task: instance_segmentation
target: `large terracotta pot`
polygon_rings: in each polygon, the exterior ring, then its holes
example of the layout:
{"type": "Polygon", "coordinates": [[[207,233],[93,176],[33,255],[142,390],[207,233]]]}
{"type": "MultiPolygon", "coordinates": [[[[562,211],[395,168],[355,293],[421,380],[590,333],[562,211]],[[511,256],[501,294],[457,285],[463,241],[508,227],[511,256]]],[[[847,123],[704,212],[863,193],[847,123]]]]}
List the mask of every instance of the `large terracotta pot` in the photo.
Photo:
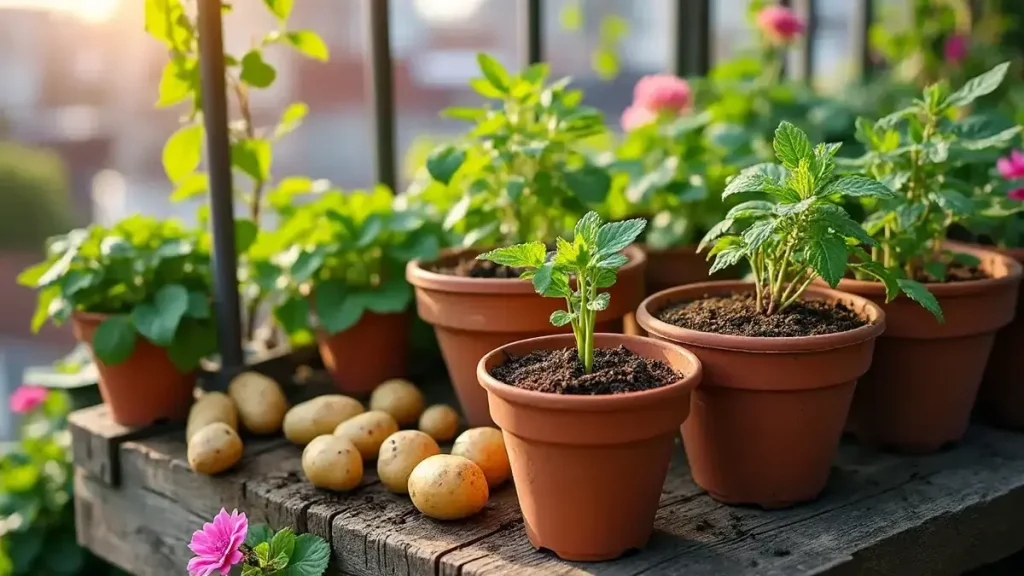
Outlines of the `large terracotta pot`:
{"type": "Polygon", "coordinates": [[[318,332],[318,341],[320,353],[327,371],[341,393],[356,396],[369,395],[375,387],[384,381],[393,378],[406,378],[408,361],[410,313],[380,314],[365,310],[358,322],[344,331],[331,335],[323,331],[318,332]]]}
{"type": "Polygon", "coordinates": [[[961,438],[965,432],[997,331],[1011,322],[1015,314],[1021,277],[1021,265],[1012,259],[995,252],[958,246],[957,251],[969,253],[981,259],[981,268],[990,275],[990,279],[926,285],[940,303],[946,321],[941,324],[920,305],[902,296],[886,304],[884,288],[877,282],[842,280],[839,289],[866,297],[881,305],[886,312],[888,328],[878,343],[872,368],[859,383],[847,428],[863,441],[907,453],[928,453],[961,438]]]}
{"type": "MultiPolygon", "coordinates": [[[[476,365],[485,354],[505,344],[539,336],[571,332],[571,327],[555,328],[549,321],[551,313],[564,307],[564,299],[544,298],[535,293],[531,282],[517,279],[486,279],[461,277],[436,273],[428,270],[418,261],[411,261],[407,268],[407,279],[415,288],[417,310],[420,317],[433,326],[456,394],[470,427],[493,425],[487,407],[487,395],[477,382],[476,365]]],[[[643,276],[646,259],[642,251],[630,246],[624,251],[630,260],[620,269],[617,282],[608,289],[611,299],[608,308],[598,313],[596,331],[601,332],[621,332],[623,316],[643,300],[643,276]]],[[[468,254],[478,254],[480,250],[448,252],[439,261],[453,263],[468,254]]]]}
{"type": "MultiPolygon", "coordinates": [[[[127,426],[145,426],[161,420],[184,419],[192,402],[197,373],[182,374],[171,361],[166,351],[137,335],[134,351],[125,362],[115,365],[107,365],[92,354],[99,373],[99,391],[113,418],[117,423],[127,426]]],[[[107,316],[93,313],[75,312],[72,317],[74,335],[81,341],[89,344],[91,349],[94,333],[107,316]]]]}
{"type": "Polygon", "coordinates": [[[803,298],[844,303],[871,323],[865,326],[841,333],[803,337],[746,337],[703,332],[682,328],[658,320],[654,315],[673,303],[700,299],[706,295],[722,295],[752,291],[752,284],[739,281],[721,281],[693,284],[660,292],[643,301],[637,315],[640,325],[654,337],[684,345],[695,353],[704,367],[704,383],[694,392],[690,417],[681,429],[694,481],[718,501],[733,504],[755,504],[767,508],[779,508],[815,499],[826,485],[832,460],[842,433],[857,379],[866,372],[871,362],[875,339],[885,330],[885,313],[869,300],[830,289],[810,287],[803,298]]]}
{"type": "Polygon", "coordinates": [[[691,391],[701,381],[701,364],[692,353],[677,346],[647,338],[612,334],[595,334],[596,348],[626,347],[641,356],[664,361],[684,376],[679,381],[654,390],[599,396],[563,395],[524,390],[501,382],[489,375],[491,370],[505,361],[506,354],[521,356],[537,350],[548,350],[576,346],[572,335],[547,336],[517,342],[500,347],[483,357],[476,369],[480,384],[487,390],[492,418],[502,430],[528,537],[535,547],[550,549],[563,559],[578,561],[608,560],[645,545],[651,534],[678,427],[688,415],[691,391]]]}

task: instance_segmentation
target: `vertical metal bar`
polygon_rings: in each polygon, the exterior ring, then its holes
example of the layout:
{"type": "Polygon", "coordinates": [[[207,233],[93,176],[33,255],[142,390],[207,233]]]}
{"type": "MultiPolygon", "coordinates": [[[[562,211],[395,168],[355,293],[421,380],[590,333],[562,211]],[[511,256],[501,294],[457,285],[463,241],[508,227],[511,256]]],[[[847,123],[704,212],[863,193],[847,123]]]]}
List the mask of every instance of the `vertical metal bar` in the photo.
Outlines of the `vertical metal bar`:
{"type": "Polygon", "coordinates": [[[806,81],[809,84],[813,82],[814,44],[818,29],[818,22],[816,17],[815,0],[789,0],[782,3],[788,5],[806,22],[806,32],[795,44],[795,57],[791,57],[788,68],[792,78],[806,81]]]}
{"type": "Polygon", "coordinates": [[[671,0],[670,4],[671,16],[668,20],[670,28],[669,34],[670,44],[670,71],[678,76],[693,76],[706,75],[710,68],[711,54],[711,0],[671,0]]]}
{"type": "Polygon", "coordinates": [[[367,75],[368,102],[371,108],[375,146],[375,177],[377,182],[387,185],[393,192],[396,188],[394,106],[392,64],[389,29],[390,0],[367,0],[367,24],[369,43],[368,59],[366,63],[367,75]]]}
{"type": "Polygon", "coordinates": [[[229,378],[242,369],[244,362],[241,345],[241,323],[238,288],[233,203],[233,191],[228,127],[229,119],[227,109],[221,14],[222,5],[220,0],[198,0],[199,45],[203,117],[206,137],[207,165],[209,175],[213,253],[214,282],[219,351],[221,358],[221,374],[229,378]]]}
{"type": "Polygon", "coordinates": [[[853,49],[856,60],[859,76],[862,80],[870,77],[872,70],[872,65],[870,41],[870,30],[872,26],[874,17],[874,0],[858,0],[855,9],[850,31],[853,49]]]}
{"type": "Polygon", "coordinates": [[[520,61],[524,67],[541,62],[543,57],[542,24],[541,0],[520,0],[520,42],[521,52],[520,61]]]}

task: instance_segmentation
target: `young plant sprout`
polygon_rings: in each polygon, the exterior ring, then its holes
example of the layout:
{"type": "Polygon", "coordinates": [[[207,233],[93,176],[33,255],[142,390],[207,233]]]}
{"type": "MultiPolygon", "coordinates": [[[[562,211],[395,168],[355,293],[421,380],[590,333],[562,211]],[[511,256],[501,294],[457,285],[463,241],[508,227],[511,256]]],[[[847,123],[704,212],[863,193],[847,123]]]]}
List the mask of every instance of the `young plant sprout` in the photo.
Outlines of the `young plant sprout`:
{"type": "Polygon", "coordinates": [[[892,199],[896,194],[885,185],[865,176],[835,176],[835,156],[841,144],[820,144],[812,148],[807,135],[790,123],[783,121],[776,129],[773,146],[781,165],[768,163],[753,166],[743,171],[727,185],[722,198],[742,193],[764,193],[767,199],[746,201],[736,206],[706,234],[698,248],[699,252],[713,245],[707,256],[715,258],[712,273],[746,259],[751,267],[755,288],[755,305],[758,312],[769,316],[783,311],[795,303],[814,280],[819,277],[835,288],[849,269],[872,276],[884,283],[889,301],[902,291],[941,319],[941,312],[935,299],[921,283],[895,276],[894,272],[872,260],[861,244],[873,247],[879,244],[831,198],[839,197],[892,199]]]}
{"type": "Polygon", "coordinates": [[[610,300],[609,293],[597,291],[615,284],[617,271],[629,260],[621,252],[639,236],[646,226],[646,220],[636,219],[602,224],[598,213],[590,211],[575,224],[573,242],[558,237],[556,251],[548,252],[543,243],[533,242],[496,249],[480,255],[478,259],[491,261],[500,265],[527,269],[521,275],[521,279],[531,279],[537,293],[546,297],[563,297],[568,309],[555,311],[550,318],[552,324],[559,327],[571,324],[576,341],[578,355],[586,373],[591,373],[594,359],[594,335],[597,312],[606,309],[610,300]]]}

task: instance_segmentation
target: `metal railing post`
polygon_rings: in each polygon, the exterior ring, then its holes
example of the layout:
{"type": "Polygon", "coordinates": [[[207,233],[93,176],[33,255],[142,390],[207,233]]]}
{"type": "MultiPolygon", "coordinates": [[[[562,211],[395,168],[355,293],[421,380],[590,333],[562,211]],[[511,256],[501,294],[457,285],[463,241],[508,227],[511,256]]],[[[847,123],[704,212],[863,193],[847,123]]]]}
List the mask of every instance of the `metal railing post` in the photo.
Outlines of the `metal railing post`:
{"type": "Polygon", "coordinates": [[[386,185],[395,192],[397,183],[395,164],[395,132],[392,59],[390,50],[389,17],[390,0],[367,0],[367,24],[369,47],[366,65],[367,73],[367,101],[371,108],[373,135],[375,142],[375,181],[386,185]]]}
{"type": "Polygon", "coordinates": [[[870,30],[873,23],[874,13],[873,6],[874,0],[858,0],[851,26],[850,34],[853,39],[853,54],[860,80],[866,79],[870,77],[872,70],[872,63],[870,41],[870,30]]]}
{"type": "Polygon", "coordinates": [[[519,0],[521,13],[519,19],[519,44],[521,51],[520,61],[523,67],[542,62],[543,54],[541,0],[519,0]]]}
{"type": "Polygon", "coordinates": [[[670,51],[669,70],[677,76],[693,76],[706,75],[710,69],[711,59],[711,0],[671,0],[670,5],[670,17],[668,18],[670,51]]]}

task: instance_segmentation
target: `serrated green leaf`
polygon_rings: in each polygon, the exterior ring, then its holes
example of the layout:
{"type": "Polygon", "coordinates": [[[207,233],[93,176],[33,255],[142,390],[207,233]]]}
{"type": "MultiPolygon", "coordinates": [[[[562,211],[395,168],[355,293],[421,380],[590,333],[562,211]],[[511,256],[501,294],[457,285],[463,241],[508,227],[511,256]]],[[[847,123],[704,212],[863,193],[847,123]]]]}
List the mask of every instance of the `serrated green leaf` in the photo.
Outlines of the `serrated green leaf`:
{"type": "Polygon", "coordinates": [[[495,249],[477,256],[478,260],[488,260],[500,265],[518,268],[538,268],[544,264],[547,251],[544,244],[539,242],[532,242],[495,249]]]}
{"type": "Polygon", "coordinates": [[[271,540],[269,551],[269,558],[277,560],[280,556],[284,556],[284,564],[279,567],[283,567],[288,564],[287,560],[292,556],[296,543],[296,537],[293,531],[289,528],[285,528],[278,531],[271,540]]]}
{"type": "Polygon", "coordinates": [[[604,268],[616,270],[628,263],[628,258],[625,254],[619,253],[613,253],[602,257],[594,264],[598,268],[604,268]]]}
{"type": "Polygon", "coordinates": [[[115,315],[109,317],[102,322],[93,336],[92,348],[99,360],[109,365],[121,364],[129,358],[134,351],[136,342],[136,329],[127,315],[115,315]]]}
{"type": "Polygon", "coordinates": [[[783,188],[783,183],[779,180],[767,173],[764,165],[756,165],[742,171],[737,176],[730,180],[722,194],[723,199],[736,194],[758,192],[768,192],[775,189],[783,188]]]}
{"type": "Polygon", "coordinates": [[[645,229],[647,222],[642,217],[628,220],[603,224],[598,230],[596,241],[597,255],[607,255],[621,251],[634,242],[645,229]]]}
{"type": "Polygon", "coordinates": [[[744,232],[742,236],[745,246],[746,253],[754,253],[763,244],[771,238],[775,230],[776,221],[773,219],[764,219],[754,223],[748,228],[744,232]]]}
{"type": "Polygon", "coordinates": [[[170,181],[177,184],[197,169],[201,160],[204,131],[202,124],[191,124],[179,128],[166,142],[162,152],[162,160],[165,171],[170,181]]]}
{"type": "Polygon", "coordinates": [[[454,175],[462,165],[466,157],[465,151],[450,145],[446,145],[431,152],[427,159],[426,168],[433,179],[443,184],[448,185],[454,175]]]}
{"type": "Polygon", "coordinates": [[[815,207],[815,216],[818,220],[819,224],[830,228],[842,236],[857,239],[859,242],[873,246],[878,244],[865,229],[851,218],[841,207],[831,204],[820,204],[815,207]]]}
{"type": "Polygon", "coordinates": [[[804,132],[788,121],[782,121],[776,130],[773,145],[777,157],[782,164],[791,170],[795,169],[799,166],[800,160],[805,159],[809,161],[813,159],[813,152],[809,139],[804,132]]]}
{"type": "Polygon", "coordinates": [[[253,551],[261,567],[265,567],[269,562],[269,558],[270,542],[262,542],[255,547],[253,551]]]}
{"type": "Polygon", "coordinates": [[[576,224],[574,228],[574,239],[582,239],[585,245],[592,246],[597,242],[597,237],[599,229],[601,225],[601,219],[597,212],[591,211],[583,216],[576,224]]]}
{"type": "Polygon", "coordinates": [[[922,284],[913,280],[900,278],[897,282],[901,291],[914,301],[920,304],[937,318],[940,323],[944,323],[944,317],[940,306],[934,295],[922,284]]]}
{"type": "Polygon", "coordinates": [[[327,61],[329,58],[329,50],[326,44],[323,40],[317,33],[310,30],[299,30],[289,32],[285,35],[286,41],[298,51],[307,57],[321,61],[327,61]]]}
{"type": "Polygon", "coordinates": [[[731,219],[736,220],[740,219],[759,218],[772,213],[775,205],[771,202],[756,200],[744,202],[733,207],[726,215],[726,219],[731,219]]]}
{"type": "Polygon", "coordinates": [[[740,245],[731,245],[719,252],[715,255],[715,259],[709,271],[709,275],[739,263],[748,253],[744,247],[740,245]]]}
{"type": "Polygon", "coordinates": [[[819,202],[819,198],[813,197],[813,196],[794,203],[779,203],[774,206],[774,213],[780,216],[790,216],[799,214],[804,212],[817,202],[819,202]]]}
{"type": "Polygon", "coordinates": [[[838,194],[850,197],[865,197],[887,199],[895,198],[896,194],[886,185],[876,180],[861,176],[845,176],[837,179],[819,191],[818,196],[826,196],[834,194],[838,194]]]}
{"type": "Polygon", "coordinates": [[[897,220],[897,224],[900,229],[905,230],[910,229],[925,212],[926,206],[920,203],[914,203],[912,204],[901,204],[895,211],[897,220]]]}
{"type": "Polygon", "coordinates": [[[243,56],[241,63],[242,67],[239,79],[244,83],[257,88],[266,88],[270,86],[276,78],[276,70],[264,61],[261,53],[257,50],[251,50],[243,56]]]}
{"type": "Polygon", "coordinates": [[[328,566],[330,557],[330,546],[317,536],[310,534],[302,534],[297,537],[289,564],[281,574],[281,576],[320,576],[325,572],[328,566]]]}
{"type": "Polygon", "coordinates": [[[703,252],[707,245],[716,240],[725,234],[730,230],[734,223],[733,219],[726,218],[713,225],[701,240],[697,248],[698,253],[703,252]]]}
{"type": "Polygon", "coordinates": [[[805,249],[805,256],[810,267],[827,283],[834,288],[843,277],[847,266],[848,254],[846,244],[841,238],[833,236],[822,236],[808,240],[805,249]]]}
{"type": "Polygon", "coordinates": [[[595,283],[598,288],[607,288],[612,286],[616,283],[617,277],[615,270],[608,268],[600,268],[595,271],[594,278],[595,283]]]}
{"type": "Polygon", "coordinates": [[[610,301],[610,296],[608,292],[604,292],[599,294],[593,299],[587,302],[587,309],[594,311],[602,311],[606,309],[610,301]]]}
{"type": "Polygon", "coordinates": [[[509,75],[503,66],[494,58],[484,53],[478,53],[477,58],[480,69],[482,73],[489,83],[497,90],[502,93],[507,93],[509,90],[509,75]]]}
{"type": "Polygon", "coordinates": [[[1003,81],[1009,68],[1009,62],[1003,62],[986,72],[967,81],[963,86],[948,97],[943,104],[946,107],[961,107],[969,105],[977,99],[996,90],[1003,81]]]}
{"type": "Polygon", "coordinates": [[[934,193],[930,194],[930,198],[940,206],[943,210],[959,216],[969,216],[974,213],[975,207],[974,201],[966,196],[957,191],[949,189],[945,189],[934,193]]]}
{"type": "Polygon", "coordinates": [[[549,291],[552,283],[555,270],[553,262],[547,262],[537,267],[532,278],[532,282],[535,290],[538,294],[543,295],[549,291]]]}
{"type": "Polygon", "coordinates": [[[865,260],[852,266],[874,277],[878,280],[883,283],[886,291],[886,302],[893,300],[898,294],[900,289],[895,275],[881,264],[870,260],[865,260]]]}
{"type": "Polygon", "coordinates": [[[575,319],[576,315],[563,310],[556,310],[550,315],[549,322],[556,327],[561,327],[570,324],[575,319]]]}

